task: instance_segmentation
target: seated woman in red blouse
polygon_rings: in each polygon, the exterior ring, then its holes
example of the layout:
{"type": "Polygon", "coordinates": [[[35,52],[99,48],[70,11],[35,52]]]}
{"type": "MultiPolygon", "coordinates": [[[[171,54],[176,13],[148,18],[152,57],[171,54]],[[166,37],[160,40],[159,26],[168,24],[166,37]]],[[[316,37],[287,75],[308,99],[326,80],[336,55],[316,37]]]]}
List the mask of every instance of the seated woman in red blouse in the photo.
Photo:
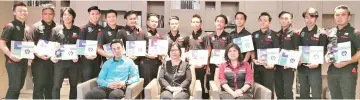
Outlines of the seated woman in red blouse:
{"type": "Polygon", "coordinates": [[[253,97],[252,92],[251,94],[250,89],[253,85],[253,72],[251,67],[248,62],[241,62],[243,61],[243,57],[241,55],[240,49],[237,44],[232,43],[227,46],[225,53],[225,58],[226,62],[220,65],[219,69],[219,78],[222,90],[223,90],[220,95],[221,100],[222,99],[252,99],[253,97]]]}

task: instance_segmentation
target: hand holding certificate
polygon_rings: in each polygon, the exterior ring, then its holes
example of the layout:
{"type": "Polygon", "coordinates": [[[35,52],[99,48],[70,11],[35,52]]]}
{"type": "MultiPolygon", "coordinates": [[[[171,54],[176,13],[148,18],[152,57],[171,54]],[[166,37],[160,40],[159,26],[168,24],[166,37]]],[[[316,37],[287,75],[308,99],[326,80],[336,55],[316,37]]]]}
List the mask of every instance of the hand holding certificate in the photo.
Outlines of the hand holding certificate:
{"type": "Polygon", "coordinates": [[[75,44],[73,45],[61,45],[57,44],[59,45],[55,47],[58,48],[55,51],[55,56],[52,58],[54,59],[69,60],[78,59],[77,49],[75,44]]]}
{"type": "Polygon", "coordinates": [[[348,61],[351,60],[351,42],[345,42],[341,43],[337,43],[337,47],[335,53],[335,61],[336,63],[344,61],[348,61]]]}
{"type": "Polygon", "coordinates": [[[93,56],[97,54],[97,41],[93,40],[77,40],[76,47],[77,47],[77,51],[78,55],[86,55],[93,56]]]}
{"type": "Polygon", "coordinates": [[[322,46],[299,46],[299,49],[302,55],[301,58],[301,62],[304,63],[319,64],[323,64],[324,62],[324,47],[322,46]]]}
{"type": "Polygon", "coordinates": [[[251,35],[249,35],[245,36],[236,38],[233,39],[234,43],[238,45],[240,48],[241,53],[247,52],[249,51],[253,51],[254,49],[254,48],[251,35]]]}
{"type": "Polygon", "coordinates": [[[211,52],[211,54],[210,63],[215,64],[220,64],[226,62],[224,56],[225,58],[225,50],[221,49],[213,49],[211,52]]]}
{"type": "Polygon", "coordinates": [[[168,40],[153,39],[149,39],[148,54],[153,56],[158,55],[167,55],[168,46],[169,44],[168,45],[168,40]]]}
{"type": "Polygon", "coordinates": [[[208,55],[209,57],[208,52],[208,50],[190,50],[189,53],[189,64],[192,65],[200,66],[205,65],[208,63],[208,55]]]}
{"type": "Polygon", "coordinates": [[[126,55],[129,56],[145,56],[146,54],[146,41],[126,41],[126,55]]]}
{"type": "Polygon", "coordinates": [[[295,68],[296,69],[298,65],[300,59],[301,53],[302,52],[291,50],[286,50],[282,49],[280,52],[280,57],[279,57],[280,59],[278,65],[286,66],[291,68],[295,68]]]}
{"type": "Polygon", "coordinates": [[[15,57],[19,58],[20,59],[34,59],[34,49],[35,47],[34,42],[17,41],[11,41],[11,54],[15,57]]]}
{"type": "Polygon", "coordinates": [[[270,48],[266,49],[257,49],[257,60],[261,62],[259,63],[262,65],[273,65],[278,63],[279,57],[279,50],[281,49],[277,48],[270,48]]]}

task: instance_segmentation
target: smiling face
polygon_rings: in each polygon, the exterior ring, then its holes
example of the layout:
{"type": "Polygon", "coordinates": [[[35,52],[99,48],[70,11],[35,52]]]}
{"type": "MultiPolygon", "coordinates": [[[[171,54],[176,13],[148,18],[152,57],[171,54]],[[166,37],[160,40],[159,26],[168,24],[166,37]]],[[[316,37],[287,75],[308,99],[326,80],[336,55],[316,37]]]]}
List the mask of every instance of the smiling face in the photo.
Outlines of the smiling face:
{"type": "Polygon", "coordinates": [[[137,24],[137,18],[136,14],[132,14],[126,17],[126,25],[127,25],[131,27],[135,27],[137,24]]]}
{"type": "Polygon", "coordinates": [[[259,24],[261,29],[265,29],[269,28],[270,24],[269,17],[267,16],[261,16],[258,20],[259,24]]]}
{"type": "Polygon", "coordinates": [[[17,6],[15,9],[15,11],[13,13],[17,19],[24,20],[26,20],[27,16],[28,16],[28,12],[27,7],[23,6],[17,6]]]}
{"type": "Polygon", "coordinates": [[[62,17],[65,24],[71,24],[73,21],[73,16],[67,11],[69,10],[66,10],[63,15],[63,17],[62,17]]]}
{"type": "Polygon", "coordinates": [[[241,27],[243,27],[245,24],[245,16],[242,14],[237,14],[235,20],[235,22],[236,26],[241,27]]]}
{"type": "Polygon", "coordinates": [[[339,9],[335,10],[334,18],[337,25],[346,26],[344,25],[348,24],[349,21],[351,17],[349,14],[348,10],[344,9],[339,9]]]}
{"type": "Polygon", "coordinates": [[[116,24],[117,17],[115,13],[107,13],[106,19],[107,23],[111,26],[113,25],[117,25],[116,24]]]}
{"type": "Polygon", "coordinates": [[[101,15],[99,11],[97,10],[91,10],[89,13],[89,20],[92,22],[98,22],[100,18],[101,15]]]}
{"type": "Polygon", "coordinates": [[[229,60],[238,60],[239,56],[239,52],[235,47],[231,47],[228,52],[227,57],[228,55],[229,60]]]}
{"type": "Polygon", "coordinates": [[[219,30],[224,29],[225,25],[225,19],[222,17],[217,17],[215,21],[215,25],[217,30],[219,30]]]}
{"type": "Polygon", "coordinates": [[[49,23],[53,21],[55,14],[53,11],[54,10],[49,9],[45,9],[44,11],[43,9],[41,16],[43,21],[46,21],[44,22],[49,23]]]}
{"type": "Polygon", "coordinates": [[[180,57],[180,48],[178,46],[174,45],[173,45],[170,50],[170,58],[173,59],[179,59],[180,57]]]}

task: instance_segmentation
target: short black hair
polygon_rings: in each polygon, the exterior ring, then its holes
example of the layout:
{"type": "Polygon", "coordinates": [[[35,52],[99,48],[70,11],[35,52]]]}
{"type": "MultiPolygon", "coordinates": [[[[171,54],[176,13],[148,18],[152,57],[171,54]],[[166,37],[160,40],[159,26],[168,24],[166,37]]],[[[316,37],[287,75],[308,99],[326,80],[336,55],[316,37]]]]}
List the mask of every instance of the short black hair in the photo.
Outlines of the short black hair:
{"type": "Polygon", "coordinates": [[[302,17],[305,18],[306,14],[309,14],[311,18],[312,17],[318,18],[319,14],[318,16],[318,12],[315,8],[309,7],[311,8],[307,8],[302,14],[302,17]]]}
{"type": "Polygon", "coordinates": [[[133,10],[129,10],[131,11],[127,11],[124,16],[124,19],[127,19],[127,17],[133,14],[137,15],[137,13],[133,10]]]}
{"type": "Polygon", "coordinates": [[[150,17],[153,16],[158,18],[158,15],[155,13],[150,13],[147,15],[147,19],[148,21],[150,17]]]}
{"type": "Polygon", "coordinates": [[[123,46],[123,41],[119,40],[115,40],[110,43],[110,47],[112,47],[113,44],[120,43],[122,48],[123,46]]]}
{"type": "Polygon", "coordinates": [[[89,14],[91,10],[96,10],[100,12],[100,8],[99,10],[98,6],[93,6],[89,7],[87,11],[88,11],[89,14]]]}
{"type": "Polygon", "coordinates": [[[109,13],[114,13],[115,15],[116,16],[117,16],[117,12],[115,10],[111,9],[110,9],[106,12],[105,16],[106,18],[109,13]]]}
{"type": "Polygon", "coordinates": [[[215,17],[215,22],[217,18],[220,17],[224,18],[225,22],[225,24],[228,24],[228,20],[226,16],[222,14],[219,15],[215,17]]]}
{"type": "Polygon", "coordinates": [[[270,23],[272,19],[272,18],[268,12],[262,12],[258,18],[259,21],[260,17],[265,16],[267,16],[270,23]]]}
{"type": "Polygon", "coordinates": [[[42,12],[47,9],[53,10],[51,11],[55,13],[54,7],[55,8],[53,4],[43,4],[42,7],[42,12]]]}
{"type": "Polygon", "coordinates": [[[14,13],[16,9],[16,7],[21,6],[27,7],[25,6],[27,5],[22,2],[18,2],[14,4],[12,9],[14,13]]]}
{"type": "Polygon", "coordinates": [[[234,17],[235,17],[236,20],[236,16],[239,14],[242,14],[244,17],[246,21],[247,19],[247,15],[243,12],[237,12],[234,17]]]}
{"type": "Polygon", "coordinates": [[[178,20],[179,20],[179,17],[177,16],[171,16],[169,19],[169,21],[173,19],[178,20]]]}
{"type": "Polygon", "coordinates": [[[72,22],[74,23],[74,22],[76,15],[75,11],[71,8],[69,7],[65,7],[67,8],[64,8],[60,15],[62,19],[63,17],[63,16],[66,11],[73,16],[73,18],[72,22]]]}
{"type": "Polygon", "coordinates": [[[168,54],[169,58],[170,56],[171,48],[174,46],[178,47],[180,55],[181,58],[182,53],[180,45],[178,42],[173,42],[173,43],[169,45],[168,54]]]}
{"type": "Polygon", "coordinates": [[[231,47],[232,48],[233,46],[237,51],[238,49],[238,52],[239,56],[237,60],[241,63],[239,64],[242,64],[243,58],[242,54],[241,53],[240,49],[238,45],[234,43],[229,43],[231,44],[228,44],[225,50],[225,52],[224,56],[226,61],[230,61],[229,56],[228,58],[228,53],[231,47]]]}
{"type": "Polygon", "coordinates": [[[278,18],[279,18],[284,14],[289,14],[292,20],[293,18],[293,14],[287,11],[283,11],[279,13],[278,18]]]}
{"type": "Polygon", "coordinates": [[[338,6],[334,9],[334,13],[337,9],[338,11],[340,9],[347,10],[349,17],[351,13],[350,12],[350,8],[348,6],[344,5],[340,5],[338,6]]]}
{"type": "Polygon", "coordinates": [[[193,18],[199,18],[200,19],[200,23],[202,23],[202,20],[200,15],[196,14],[191,17],[193,18]]]}

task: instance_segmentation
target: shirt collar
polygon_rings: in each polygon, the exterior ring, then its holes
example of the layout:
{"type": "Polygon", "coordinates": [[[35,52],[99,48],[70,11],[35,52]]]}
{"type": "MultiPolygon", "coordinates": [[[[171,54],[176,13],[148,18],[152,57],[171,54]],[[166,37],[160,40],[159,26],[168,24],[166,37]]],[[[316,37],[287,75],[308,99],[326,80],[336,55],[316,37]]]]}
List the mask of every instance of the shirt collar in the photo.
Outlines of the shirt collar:
{"type": "Polygon", "coordinates": [[[193,30],[192,35],[195,40],[196,39],[202,34],[202,29],[201,28],[195,33],[193,30]]]}
{"type": "MultiPolygon", "coordinates": [[[[226,63],[228,67],[233,68],[232,63],[231,65],[231,61],[229,61],[226,63]]],[[[241,67],[241,63],[240,60],[237,64],[237,67],[236,65],[235,69],[241,67]]]]}
{"type": "Polygon", "coordinates": [[[345,31],[346,29],[350,27],[350,23],[349,22],[346,26],[341,29],[340,30],[337,26],[336,28],[341,31],[345,31]]]}
{"type": "Polygon", "coordinates": [[[16,19],[12,22],[14,22],[14,24],[21,26],[25,26],[25,22],[23,23],[17,19],[16,19]]]}
{"type": "MultiPolygon", "coordinates": [[[[219,37],[224,37],[222,36],[226,35],[226,33],[224,29],[223,31],[220,35],[219,37]]],[[[216,38],[217,36],[216,32],[215,31],[213,34],[216,38]]]]}
{"type": "Polygon", "coordinates": [[[88,24],[88,26],[92,27],[96,27],[100,25],[98,24],[94,24],[89,21],[88,24]]]}
{"type": "Polygon", "coordinates": [[[171,32],[172,31],[168,32],[168,34],[171,40],[176,41],[177,38],[180,37],[179,30],[176,35],[177,36],[173,36],[171,32]]]}
{"type": "Polygon", "coordinates": [[[131,33],[135,32],[133,31],[137,29],[136,28],[135,26],[134,29],[131,29],[130,26],[126,25],[125,28],[125,30],[129,31],[131,33]]]}
{"type": "Polygon", "coordinates": [[[287,34],[290,28],[291,27],[286,28],[285,30],[281,29],[281,32],[287,34]]]}
{"type": "Polygon", "coordinates": [[[259,30],[261,34],[266,34],[265,35],[269,33],[270,33],[270,28],[269,28],[264,32],[266,33],[263,33],[261,29],[259,30]]]}
{"type": "Polygon", "coordinates": [[[315,25],[312,30],[309,31],[307,26],[306,25],[306,30],[313,33],[317,33],[317,29],[318,29],[317,25],[315,25]]]}
{"type": "Polygon", "coordinates": [[[113,31],[117,29],[119,27],[116,25],[115,29],[112,29],[110,26],[110,25],[107,24],[105,28],[106,28],[110,31],[113,31]]]}
{"type": "Polygon", "coordinates": [[[72,30],[74,28],[74,24],[73,26],[72,24],[70,29],[67,29],[66,27],[64,23],[63,26],[64,28],[62,29],[67,30],[72,30]]]}
{"type": "Polygon", "coordinates": [[[245,30],[245,26],[239,33],[237,33],[237,28],[235,28],[234,32],[238,34],[239,34],[244,33],[246,29],[245,30]]]}
{"type": "Polygon", "coordinates": [[[112,60],[113,63],[117,62],[121,62],[119,63],[124,62],[124,57],[122,57],[117,61],[116,62],[115,57],[113,57],[112,60]]]}
{"type": "Polygon", "coordinates": [[[44,20],[41,20],[42,25],[44,25],[46,27],[55,27],[56,25],[56,24],[53,20],[51,24],[52,25],[48,25],[44,20]]]}
{"type": "Polygon", "coordinates": [[[148,32],[153,36],[157,34],[157,29],[155,29],[154,33],[150,28],[148,32]]]}

